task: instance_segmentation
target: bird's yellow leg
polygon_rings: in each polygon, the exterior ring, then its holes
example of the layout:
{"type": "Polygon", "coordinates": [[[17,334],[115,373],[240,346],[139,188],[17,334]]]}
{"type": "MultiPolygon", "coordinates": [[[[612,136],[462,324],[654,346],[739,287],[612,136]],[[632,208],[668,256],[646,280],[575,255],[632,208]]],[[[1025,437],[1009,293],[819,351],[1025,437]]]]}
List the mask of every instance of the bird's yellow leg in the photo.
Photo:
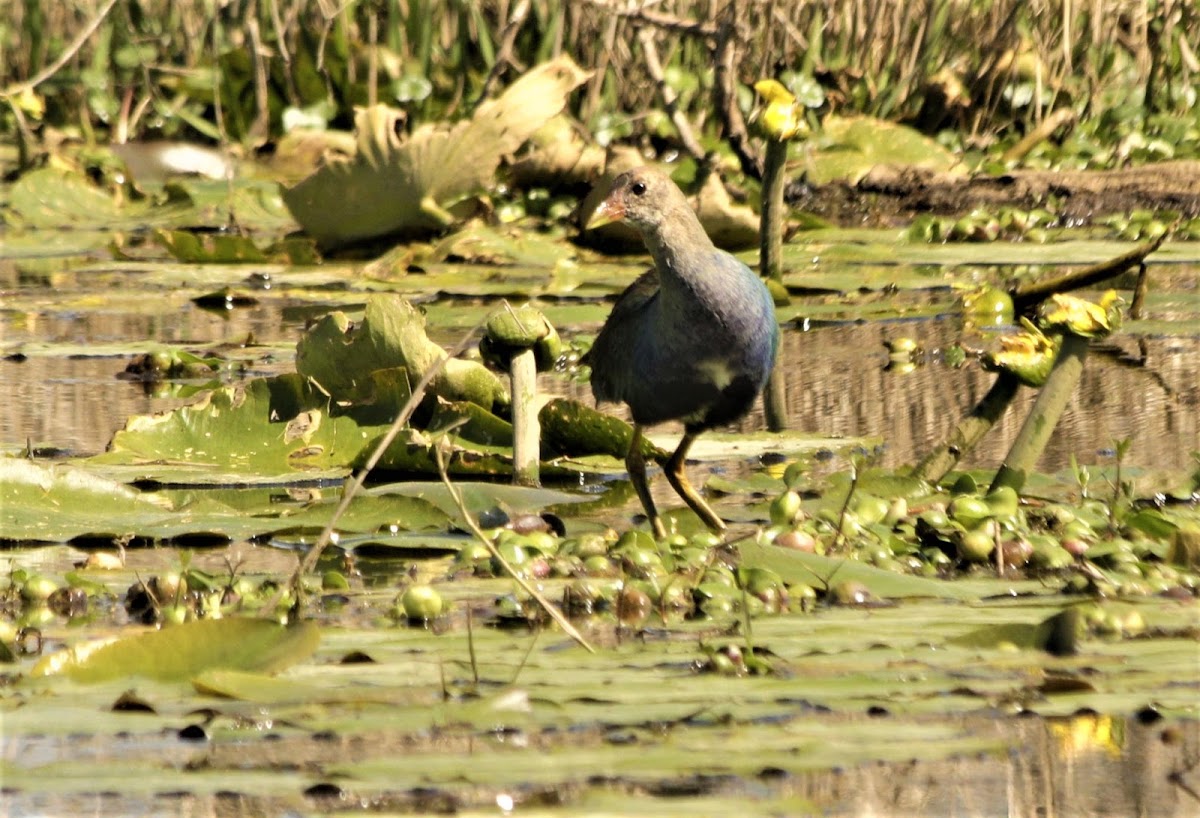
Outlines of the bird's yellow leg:
{"type": "Polygon", "coordinates": [[[696,437],[694,434],[686,433],[665,467],[665,474],[670,484],[691,509],[697,514],[709,529],[719,533],[726,531],[726,524],[699,495],[688,480],[685,470],[686,455],[696,437]]]}
{"type": "Polygon", "coordinates": [[[626,466],[637,494],[647,514],[655,536],[658,540],[666,537],[666,529],[658,514],[656,507],[650,493],[647,477],[646,464],[642,449],[643,433],[640,424],[634,424],[632,437],[626,459],[626,466]]]}

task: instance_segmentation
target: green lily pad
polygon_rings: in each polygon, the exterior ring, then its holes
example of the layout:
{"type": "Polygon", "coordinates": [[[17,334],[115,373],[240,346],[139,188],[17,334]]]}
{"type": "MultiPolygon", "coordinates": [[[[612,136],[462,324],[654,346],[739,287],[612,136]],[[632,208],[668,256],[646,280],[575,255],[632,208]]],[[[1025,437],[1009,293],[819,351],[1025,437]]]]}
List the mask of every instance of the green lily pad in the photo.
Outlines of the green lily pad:
{"type": "Polygon", "coordinates": [[[455,218],[445,209],[470,194],[484,191],[503,157],[513,152],[566,105],[567,95],[590,76],[566,56],[531,69],[495,100],[483,103],[471,118],[449,128],[426,125],[402,142],[395,124],[401,113],[379,105],[362,110],[357,119],[358,152],[353,161],[329,163],[308,179],[283,192],[285,202],[299,223],[325,248],[388,235],[428,235],[448,227],[455,218]]]}
{"type": "MultiPolygon", "coordinates": [[[[297,371],[317,384],[320,389],[339,402],[377,401],[375,373],[381,370],[406,371],[417,380],[447,356],[445,350],[427,337],[424,317],[410,302],[398,296],[376,295],[368,300],[362,324],[352,328],[346,314],[339,312],[331,313],[315,325],[298,343],[296,361],[297,371]]],[[[509,398],[503,381],[477,361],[449,359],[434,378],[429,387],[433,393],[449,400],[470,401],[489,411],[495,405],[507,405],[509,398]]]]}
{"type": "Polygon", "coordinates": [[[202,233],[186,230],[171,230],[157,229],[154,234],[155,240],[167,250],[176,260],[184,262],[233,264],[258,263],[313,264],[321,259],[310,239],[286,239],[260,248],[254,240],[247,236],[218,233],[202,233]]]}
{"type": "Polygon", "coordinates": [[[3,457],[0,461],[0,539],[31,541],[63,541],[85,533],[105,533],[116,536],[134,533],[143,526],[156,524],[171,514],[171,504],[163,498],[144,494],[125,485],[67,465],[43,465],[33,461],[3,457]]]}
{"type": "Polygon", "coordinates": [[[25,173],[11,188],[8,204],[10,219],[20,225],[31,228],[102,228],[108,230],[121,227],[135,227],[176,222],[192,211],[193,203],[185,197],[159,204],[151,200],[120,202],[112,195],[91,184],[79,174],[48,167],[25,173]]]}
{"type": "Polygon", "coordinates": [[[317,649],[321,630],[310,621],[287,626],[263,619],[232,618],[215,620],[200,620],[163,629],[115,639],[87,642],[43,658],[30,672],[32,678],[63,675],[75,682],[92,683],[137,676],[163,681],[185,681],[206,670],[219,668],[277,672],[306,659],[317,649]]]}
{"type": "Polygon", "coordinates": [[[786,582],[808,585],[821,585],[829,582],[850,580],[862,583],[874,595],[881,598],[915,598],[974,600],[979,598],[978,590],[953,583],[900,574],[850,560],[805,553],[772,545],[744,542],[739,545],[742,566],[774,569],[786,582]]]}

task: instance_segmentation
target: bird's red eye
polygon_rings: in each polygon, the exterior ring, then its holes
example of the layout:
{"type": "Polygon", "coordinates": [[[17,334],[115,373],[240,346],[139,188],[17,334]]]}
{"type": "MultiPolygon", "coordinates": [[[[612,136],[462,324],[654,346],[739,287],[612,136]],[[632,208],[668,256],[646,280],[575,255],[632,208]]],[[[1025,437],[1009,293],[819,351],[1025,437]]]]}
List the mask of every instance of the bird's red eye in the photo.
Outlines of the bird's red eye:
{"type": "Polygon", "coordinates": [[[630,188],[630,189],[634,195],[639,196],[643,195],[646,191],[646,186],[644,182],[639,181],[633,183],[630,188]]]}

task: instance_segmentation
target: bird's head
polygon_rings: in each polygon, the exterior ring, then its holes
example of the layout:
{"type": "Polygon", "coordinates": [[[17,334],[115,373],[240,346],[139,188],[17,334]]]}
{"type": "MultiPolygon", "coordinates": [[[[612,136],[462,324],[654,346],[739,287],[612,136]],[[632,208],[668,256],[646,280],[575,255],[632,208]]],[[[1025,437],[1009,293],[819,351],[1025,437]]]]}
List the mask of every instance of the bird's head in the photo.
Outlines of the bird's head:
{"type": "Polygon", "coordinates": [[[613,180],[606,196],[593,213],[586,226],[591,229],[615,222],[624,222],[641,230],[653,229],[662,223],[667,216],[681,205],[690,211],[685,198],[677,186],[668,176],[650,167],[642,167],[621,174],[613,180]]]}

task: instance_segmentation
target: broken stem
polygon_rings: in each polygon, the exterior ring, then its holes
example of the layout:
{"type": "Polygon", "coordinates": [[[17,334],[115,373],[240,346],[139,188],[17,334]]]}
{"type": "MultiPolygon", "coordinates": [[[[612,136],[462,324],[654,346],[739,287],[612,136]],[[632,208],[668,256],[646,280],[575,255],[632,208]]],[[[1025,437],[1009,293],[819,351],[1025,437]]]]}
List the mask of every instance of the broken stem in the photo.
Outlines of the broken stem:
{"type": "Polygon", "coordinates": [[[1054,294],[1090,286],[1118,275],[1133,267],[1144,263],[1146,257],[1160,248],[1165,238],[1164,236],[1144,244],[1121,256],[1078,270],[1069,271],[1061,275],[1029,283],[1015,289],[1011,293],[1016,311],[1021,312],[1054,294]]]}
{"type": "Polygon", "coordinates": [[[1005,461],[998,471],[989,489],[994,491],[1003,485],[1020,492],[1028,474],[1042,454],[1056,427],[1080,379],[1089,346],[1089,339],[1068,332],[1064,334],[1062,344],[1053,368],[1040,392],[1005,461]]]}
{"type": "Polygon", "coordinates": [[[1139,272],[1130,309],[1130,318],[1134,320],[1140,320],[1144,318],[1145,302],[1149,288],[1149,280],[1148,267],[1143,260],[1139,267],[1139,272]]]}
{"type": "Polygon", "coordinates": [[[925,457],[913,470],[913,476],[921,480],[937,483],[954,468],[995,425],[1010,405],[1020,386],[1019,379],[1007,372],[1001,372],[987,393],[980,401],[959,423],[944,443],[925,457]]]}
{"type": "Polygon", "coordinates": [[[763,173],[760,242],[760,270],[762,277],[782,283],[782,249],[785,206],[784,201],[784,189],[786,181],[785,168],[789,144],[784,140],[767,139],[763,173]]]}
{"type": "Polygon", "coordinates": [[[540,426],[536,402],[537,380],[537,369],[535,351],[530,347],[513,356],[510,365],[512,399],[514,483],[518,485],[538,486],[540,482],[540,426]]]}

